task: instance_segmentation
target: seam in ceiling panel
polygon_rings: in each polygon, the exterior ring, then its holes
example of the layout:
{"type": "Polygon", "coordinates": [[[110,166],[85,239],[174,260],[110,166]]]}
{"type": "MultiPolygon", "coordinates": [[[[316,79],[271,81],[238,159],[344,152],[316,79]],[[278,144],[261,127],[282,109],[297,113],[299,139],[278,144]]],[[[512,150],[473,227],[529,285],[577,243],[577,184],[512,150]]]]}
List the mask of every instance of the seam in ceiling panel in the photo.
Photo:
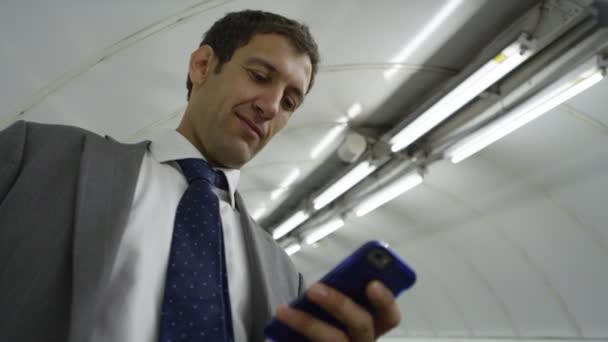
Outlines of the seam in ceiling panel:
{"type": "Polygon", "coordinates": [[[599,131],[604,135],[608,135],[608,124],[605,123],[582,110],[578,109],[571,105],[566,103],[561,105],[561,108],[573,118],[586,125],[590,128],[595,129],[599,131]]]}
{"type": "Polygon", "coordinates": [[[21,116],[44,101],[48,97],[70,83],[77,79],[100,63],[148,38],[184,23],[196,16],[215,8],[235,0],[205,0],[156,21],[141,29],[130,34],[110,45],[102,49],[96,54],[82,61],[82,63],[67,71],[61,76],[42,88],[27,99],[18,112],[5,115],[8,119],[0,122],[0,129],[15,121],[21,116]]]}
{"type": "Polygon", "coordinates": [[[465,254],[460,252],[457,247],[449,242],[440,235],[435,238],[440,241],[445,248],[446,251],[463,262],[465,266],[471,272],[477,276],[480,281],[484,284],[491,295],[495,300],[497,305],[507,321],[515,337],[521,337],[520,331],[514,319],[505,302],[498,294],[497,289],[493,286],[489,280],[474,264],[465,254]]]}
{"type": "MultiPolygon", "coordinates": [[[[503,239],[519,254],[538,277],[543,285],[547,290],[561,309],[565,318],[569,323],[575,334],[576,338],[582,338],[583,334],[577,319],[571,311],[560,293],[553,285],[544,269],[537,264],[530,256],[524,247],[517,242],[509,235],[501,224],[490,220],[478,209],[467,206],[464,200],[455,195],[444,190],[440,190],[442,194],[471,212],[479,219],[488,223],[488,225],[494,228],[491,231],[496,233],[499,237],[503,239]]],[[[491,164],[498,169],[492,161],[482,156],[477,156],[491,164]]],[[[511,172],[512,177],[517,175],[511,172]]],[[[525,180],[520,177],[519,180],[525,180]]]]}
{"type": "MultiPolygon", "coordinates": [[[[446,251],[463,261],[470,271],[475,274],[484,285],[491,295],[495,300],[498,307],[507,320],[512,331],[515,336],[520,337],[521,335],[520,331],[515,322],[512,315],[503,299],[498,293],[497,289],[493,286],[489,280],[472,262],[465,254],[458,252],[458,248],[441,237],[443,232],[435,232],[437,233],[425,236],[422,240],[430,240],[435,239],[441,241],[444,246],[447,247],[446,251]]],[[[451,194],[441,190],[427,182],[421,185],[431,191],[439,194],[451,200],[455,203],[465,208],[467,207],[462,203],[460,199],[454,198],[451,194]]],[[[412,239],[401,244],[395,244],[395,247],[400,246],[405,246],[412,243],[412,239]]],[[[477,219],[483,220],[482,216],[477,219]]]]}
{"type": "MultiPolygon", "coordinates": [[[[487,289],[495,299],[500,309],[507,319],[516,337],[520,337],[521,333],[511,313],[502,297],[498,294],[498,290],[494,287],[488,277],[485,276],[467,256],[463,253],[453,244],[449,243],[441,237],[443,232],[439,231],[432,235],[426,237],[426,239],[440,239],[444,241],[446,246],[449,248],[453,255],[460,258],[471,271],[478,276],[482,283],[484,283],[487,289]]],[[[430,190],[450,200],[454,203],[468,210],[473,214],[477,216],[476,219],[481,221],[485,219],[478,213],[472,210],[465,205],[463,200],[454,196],[450,193],[439,188],[428,182],[423,184],[430,190]]]]}
{"type": "MultiPolygon", "coordinates": [[[[508,174],[515,180],[520,181],[528,188],[534,190],[548,201],[552,206],[563,214],[579,224],[578,228],[589,236],[587,237],[608,256],[608,242],[604,237],[597,229],[595,225],[585,222],[577,215],[575,210],[558,202],[543,186],[533,181],[522,173],[509,169],[500,169],[504,172],[508,174]]],[[[493,160],[485,156],[478,156],[487,162],[498,168],[497,163],[493,160]]]]}
{"type": "Polygon", "coordinates": [[[421,262],[421,259],[409,256],[408,258],[411,262],[411,264],[422,265],[420,268],[425,270],[424,272],[431,281],[436,283],[443,294],[447,300],[454,309],[457,314],[462,321],[463,325],[465,329],[469,335],[474,336],[475,334],[469,321],[468,321],[464,312],[460,307],[457,302],[451,294],[448,288],[443,280],[435,275],[435,273],[429,266],[427,262],[421,262]]]}
{"type": "Polygon", "coordinates": [[[576,338],[582,338],[583,334],[577,319],[573,313],[570,310],[563,297],[557,288],[554,287],[547,273],[542,267],[535,262],[524,247],[513,239],[500,224],[492,223],[497,229],[495,230],[496,234],[503,238],[510,245],[515,249],[530,267],[539,277],[544,285],[562,310],[562,312],[571,326],[575,333],[576,338]]]}
{"type": "Polygon", "coordinates": [[[405,318],[402,312],[401,313],[401,319],[399,323],[395,329],[388,332],[385,334],[389,334],[394,333],[394,336],[410,336],[411,332],[409,331],[411,330],[409,326],[408,327],[409,322],[407,319],[407,315],[405,318]]]}
{"type": "MultiPolygon", "coordinates": [[[[560,292],[555,288],[544,270],[532,260],[524,247],[520,245],[508,234],[504,231],[504,227],[500,224],[490,220],[480,211],[474,208],[467,206],[465,201],[454,194],[444,190],[434,187],[438,192],[458,205],[472,213],[477,219],[488,223],[488,226],[493,227],[492,231],[502,238],[519,254],[541,281],[542,284],[560,308],[566,320],[570,325],[577,338],[583,338],[583,334],[577,319],[569,309],[560,292]]],[[[428,186],[430,184],[424,183],[428,186]]]]}
{"type": "MultiPolygon", "coordinates": [[[[441,281],[438,281],[438,278],[432,274],[429,276],[422,276],[422,274],[429,274],[429,267],[418,267],[422,270],[423,269],[426,271],[421,271],[417,281],[422,282],[416,286],[421,286],[425,290],[417,295],[413,292],[409,294],[408,300],[411,300],[415,306],[411,311],[420,310],[421,316],[431,330],[433,336],[447,336],[442,330],[437,328],[435,321],[436,317],[428,310],[424,308],[428,305],[431,308],[438,309],[431,303],[429,303],[424,299],[429,297],[437,300],[439,295],[446,298],[453,310],[454,315],[462,314],[453,300],[447,293],[441,281]],[[424,287],[422,283],[435,284],[435,287],[429,288],[428,286],[424,287]]],[[[426,264],[419,261],[420,259],[411,255],[407,257],[411,264],[421,265],[426,264]]],[[[464,326],[464,329],[470,333],[471,330],[467,329],[467,323],[464,322],[464,318],[460,317],[462,320],[462,325],[458,324],[454,324],[457,326],[464,326]]],[[[451,319],[446,322],[454,323],[452,319],[451,319]]],[[[444,299],[438,299],[443,302],[446,300],[444,299]]],[[[441,308],[437,311],[444,311],[441,308]]]]}
{"type": "Polygon", "coordinates": [[[420,314],[420,318],[426,323],[431,332],[431,336],[432,338],[436,338],[439,336],[437,332],[437,330],[432,321],[428,312],[424,307],[418,300],[417,297],[412,295],[409,299],[414,307],[413,309],[420,314]]]}

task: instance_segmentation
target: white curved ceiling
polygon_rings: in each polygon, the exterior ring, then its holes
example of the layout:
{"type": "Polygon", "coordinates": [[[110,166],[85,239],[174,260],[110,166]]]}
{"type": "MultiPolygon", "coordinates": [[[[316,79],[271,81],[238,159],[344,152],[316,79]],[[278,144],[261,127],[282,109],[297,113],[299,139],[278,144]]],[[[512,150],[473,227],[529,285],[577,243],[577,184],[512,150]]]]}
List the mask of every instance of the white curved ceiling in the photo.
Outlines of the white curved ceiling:
{"type": "MultiPolygon", "coordinates": [[[[299,170],[301,179],[318,166],[336,143],[315,159],[309,154],[323,135],[333,128],[353,103],[361,103],[363,111],[353,122],[373,122],[382,125],[383,116],[375,111],[405,80],[410,80],[412,95],[439,84],[465,66],[477,41],[491,39],[488,32],[499,32],[537,1],[501,1],[463,0],[403,61],[394,59],[445,7],[448,1],[302,1],[143,1],[97,2],[10,0],[0,3],[0,128],[18,119],[76,125],[129,142],[144,139],[163,129],[176,127],[185,104],[185,72],[189,54],[198,44],[202,32],[226,12],[247,8],[266,9],[307,21],[321,48],[322,65],[316,86],[284,132],[244,169],[240,188],[253,213],[264,206],[268,212],[282,201],[269,196],[295,168],[299,170]],[[390,81],[382,75],[397,63],[401,67],[390,81]],[[440,48],[450,45],[449,54],[435,55],[440,48]],[[467,22],[477,28],[463,30],[467,22]]],[[[608,91],[607,80],[458,165],[442,162],[432,165],[424,184],[362,218],[348,220],[345,227],[321,242],[294,255],[292,259],[309,280],[313,282],[366,239],[384,239],[414,267],[420,277],[417,285],[400,299],[405,321],[391,334],[394,340],[448,339],[453,340],[515,339],[608,340],[608,212],[605,199],[608,187],[608,115],[604,101],[608,91]]]]}

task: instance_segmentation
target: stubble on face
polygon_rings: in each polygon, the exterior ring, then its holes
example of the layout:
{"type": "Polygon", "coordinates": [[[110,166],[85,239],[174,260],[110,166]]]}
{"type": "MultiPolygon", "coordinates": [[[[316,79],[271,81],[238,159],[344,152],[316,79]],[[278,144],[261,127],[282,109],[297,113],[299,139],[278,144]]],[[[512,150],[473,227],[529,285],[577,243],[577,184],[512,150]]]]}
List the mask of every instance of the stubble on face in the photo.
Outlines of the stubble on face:
{"type": "MultiPolygon", "coordinates": [[[[216,73],[217,59],[212,53],[206,61],[206,73],[202,79],[193,79],[194,86],[186,112],[178,130],[214,165],[229,168],[240,168],[260,151],[272,137],[284,127],[292,111],[283,108],[283,98],[293,102],[292,94],[294,89],[301,93],[307,88],[311,70],[310,60],[307,55],[298,54],[285,37],[274,35],[259,35],[252,38],[249,44],[236,50],[232,58],[216,73]],[[272,71],[254,64],[252,60],[263,61],[272,67],[272,71]],[[268,76],[271,81],[262,84],[257,81],[258,74],[268,76]],[[280,101],[280,108],[271,107],[276,101],[280,101]]],[[[201,58],[194,52],[192,59],[201,58]]]]}

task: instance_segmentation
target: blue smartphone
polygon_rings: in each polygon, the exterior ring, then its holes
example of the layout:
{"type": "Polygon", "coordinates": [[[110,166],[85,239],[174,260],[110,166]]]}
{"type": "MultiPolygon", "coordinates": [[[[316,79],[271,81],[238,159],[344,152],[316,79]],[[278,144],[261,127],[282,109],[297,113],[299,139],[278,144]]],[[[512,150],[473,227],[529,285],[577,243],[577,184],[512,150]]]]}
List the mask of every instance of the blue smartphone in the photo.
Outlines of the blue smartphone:
{"type": "MultiPolygon", "coordinates": [[[[416,275],[412,269],[384,244],[378,241],[368,241],[326,275],[320,281],[344,294],[369,311],[372,316],[376,316],[375,308],[367,298],[365,291],[369,283],[374,280],[380,280],[396,297],[415,283],[416,275]]],[[[265,337],[275,342],[303,342],[310,340],[277,320],[274,317],[265,329],[265,337]]],[[[289,306],[310,314],[346,332],[346,328],[343,324],[310,300],[303,294],[294,301],[289,306]]]]}

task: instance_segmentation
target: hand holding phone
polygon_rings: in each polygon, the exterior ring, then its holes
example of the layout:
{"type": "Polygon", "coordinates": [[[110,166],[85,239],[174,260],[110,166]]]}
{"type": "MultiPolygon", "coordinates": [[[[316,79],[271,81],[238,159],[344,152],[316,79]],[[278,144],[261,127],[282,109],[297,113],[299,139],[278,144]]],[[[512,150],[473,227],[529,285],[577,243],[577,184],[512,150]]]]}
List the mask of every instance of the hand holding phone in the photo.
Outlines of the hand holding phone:
{"type": "MultiPolygon", "coordinates": [[[[362,246],[325,276],[305,294],[290,304],[290,308],[279,308],[279,319],[274,318],[266,328],[265,333],[270,340],[278,342],[285,341],[309,341],[316,336],[327,340],[327,333],[336,336],[332,340],[355,334],[379,334],[385,331],[373,331],[385,325],[397,324],[385,321],[394,320],[395,315],[384,311],[398,311],[394,298],[414,284],[416,277],[411,268],[383,244],[377,241],[370,241],[362,246]],[[368,285],[376,280],[384,285],[385,295],[375,299],[368,285]],[[314,292],[316,288],[330,294],[325,297],[314,292]]],[[[371,336],[363,340],[371,340],[377,336],[371,336]]]]}

